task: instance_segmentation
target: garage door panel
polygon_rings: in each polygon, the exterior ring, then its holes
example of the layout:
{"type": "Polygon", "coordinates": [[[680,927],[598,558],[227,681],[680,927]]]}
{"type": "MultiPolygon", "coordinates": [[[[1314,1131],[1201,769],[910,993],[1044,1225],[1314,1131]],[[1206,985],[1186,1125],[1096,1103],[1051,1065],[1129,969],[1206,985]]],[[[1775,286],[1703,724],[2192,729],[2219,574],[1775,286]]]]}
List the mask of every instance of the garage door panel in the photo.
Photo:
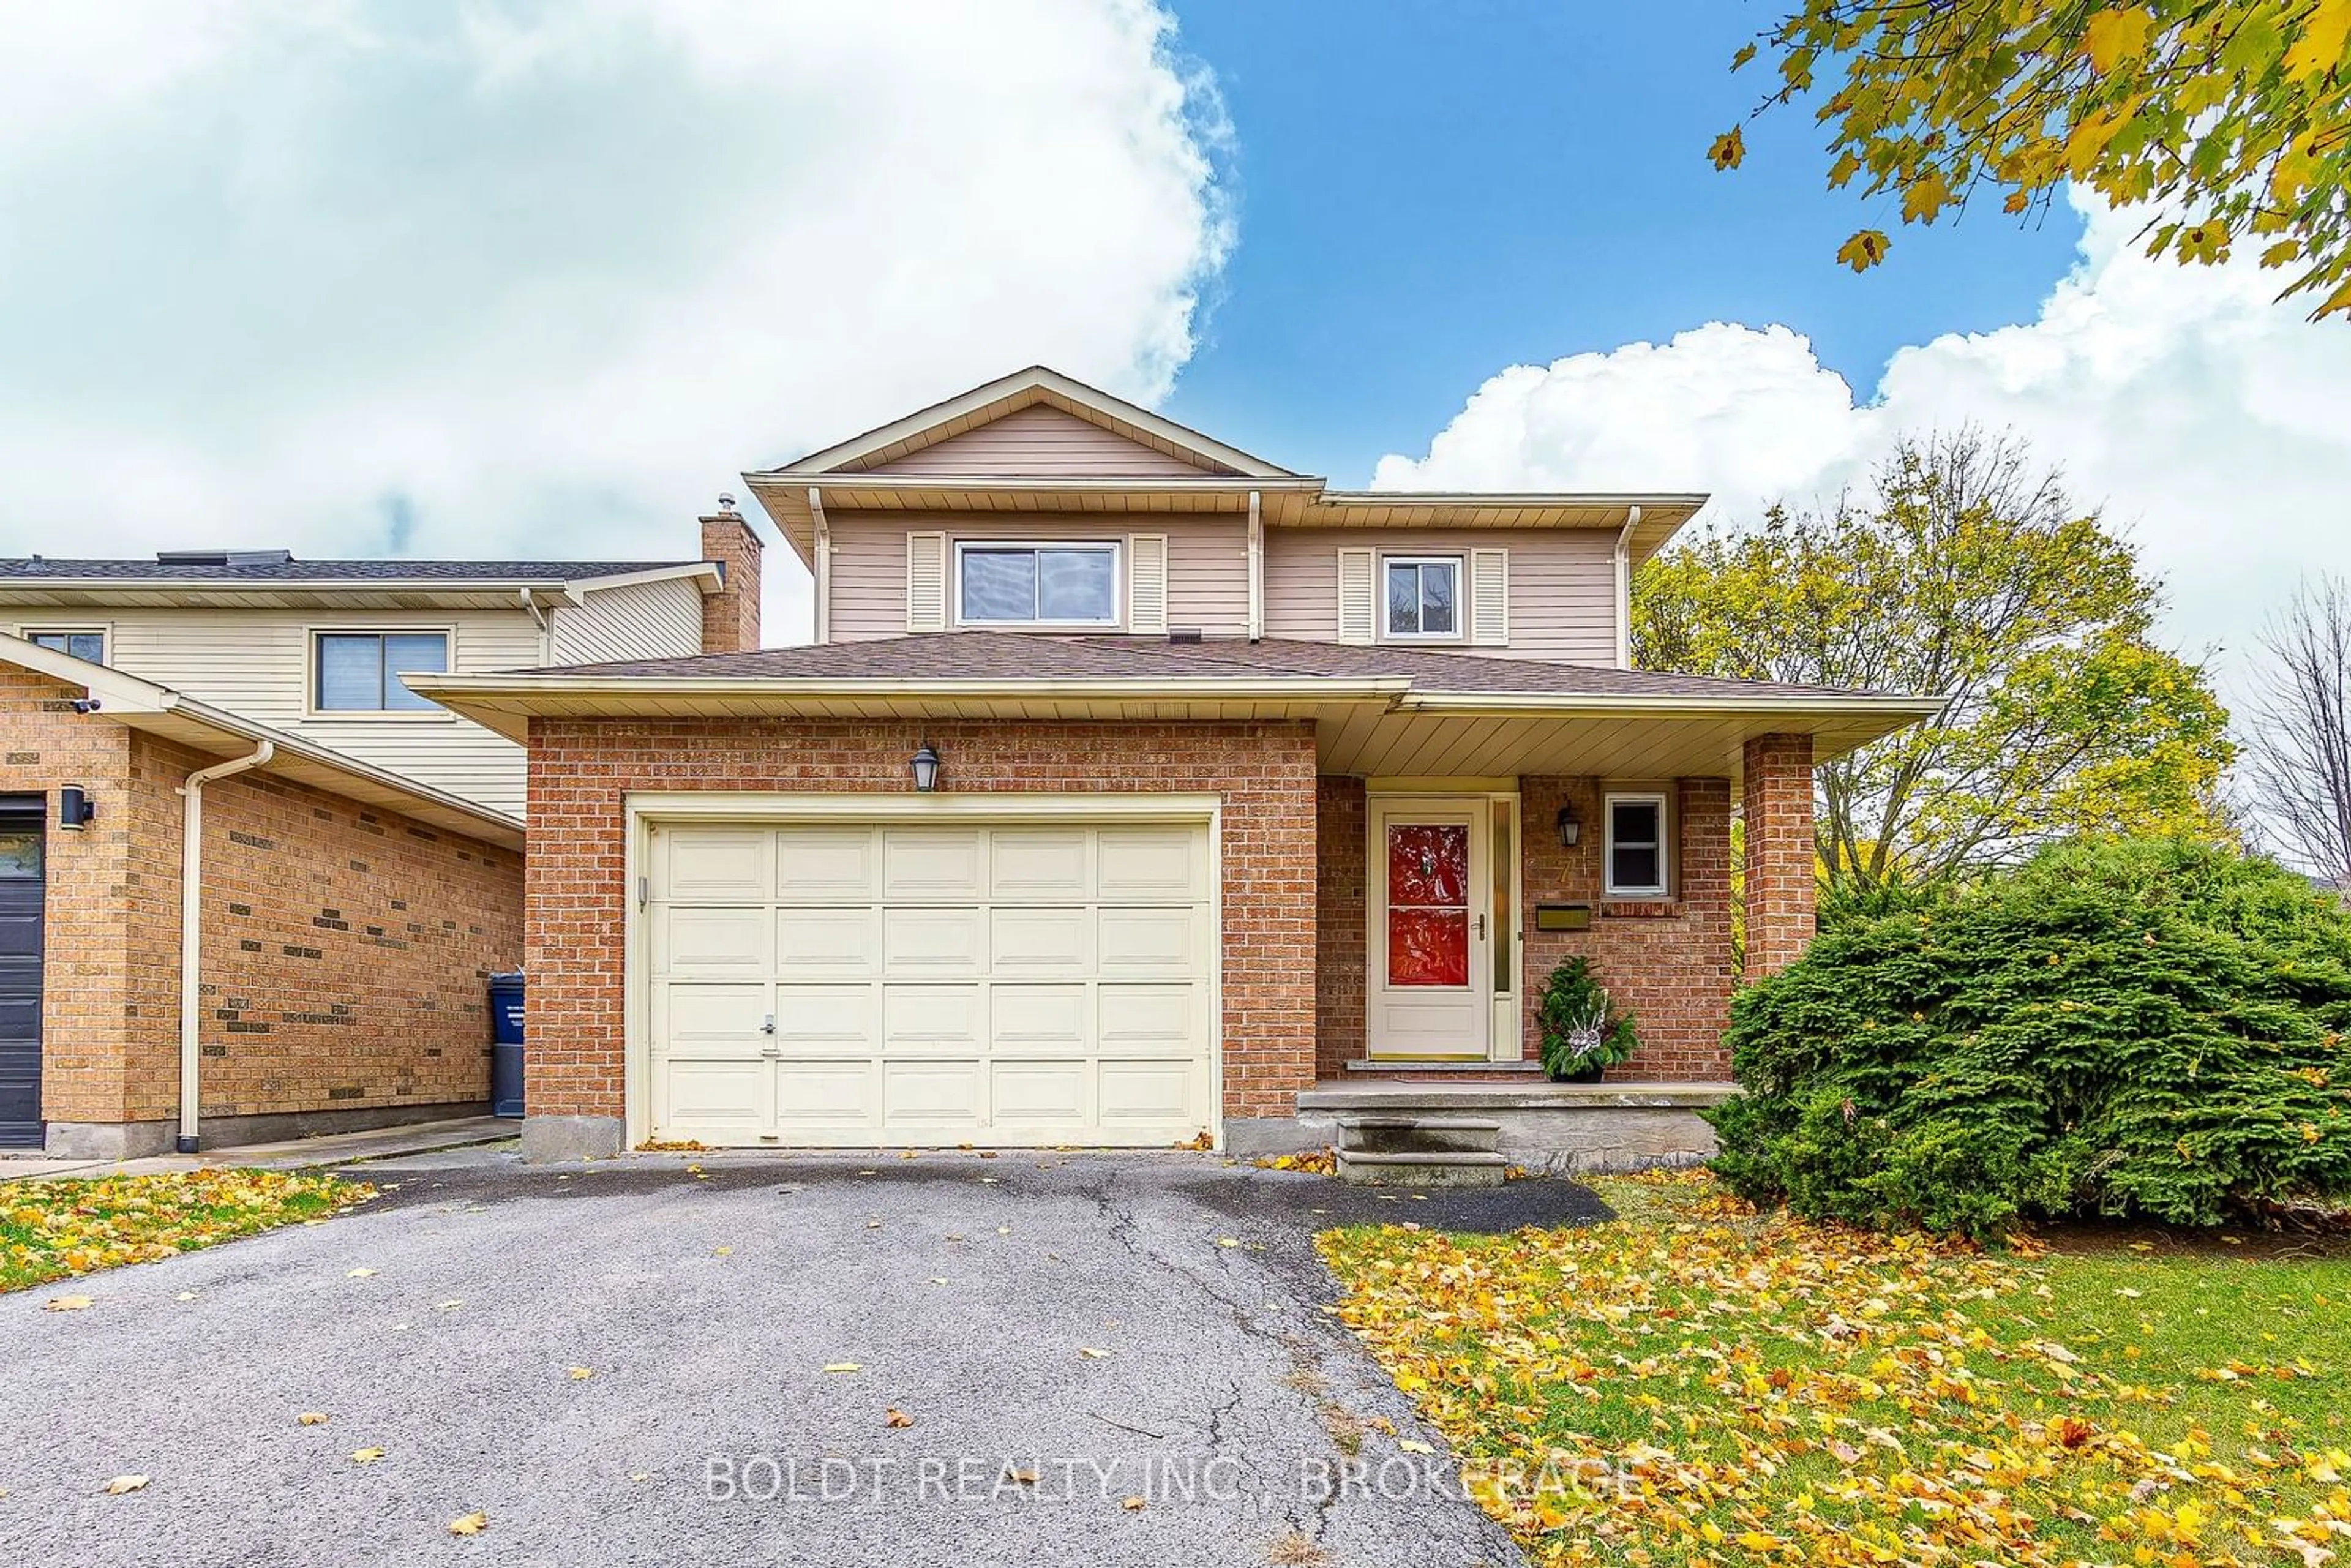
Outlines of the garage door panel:
{"type": "Polygon", "coordinates": [[[777,998],[775,1042],[778,1049],[791,1054],[872,1054],[882,1040],[876,988],[870,985],[802,985],[779,988],[777,998]]]}
{"type": "Polygon", "coordinates": [[[984,834],[981,830],[886,829],[883,831],[883,896],[886,900],[959,899],[978,902],[983,893],[984,834]]]}
{"type": "Polygon", "coordinates": [[[1194,1082],[1200,1071],[1196,1063],[1186,1061],[1105,1061],[1098,1064],[1099,1121],[1107,1128],[1122,1124],[1150,1123],[1183,1124],[1196,1121],[1194,1082]]]}
{"type": "Polygon", "coordinates": [[[1044,1130],[1075,1131],[1093,1124],[1090,1065],[1082,1061],[996,1061],[989,1063],[993,1116],[999,1128],[1015,1126],[1044,1130]]]}
{"type": "Polygon", "coordinates": [[[979,975],[987,965],[986,919],[978,908],[929,907],[917,905],[883,908],[882,955],[886,974],[979,975]]]}
{"type": "Polygon", "coordinates": [[[782,907],[774,912],[772,963],[776,973],[786,979],[825,977],[875,977],[882,972],[882,931],[880,912],[874,908],[820,907],[782,907]]]}
{"type": "Polygon", "coordinates": [[[881,1120],[878,1063],[867,1061],[787,1061],[777,1064],[775,1071],[778,1124],[783,1127],[813,1126],[830,1129],[878,1129],[881,1120]]]}
{"type": "Polygon", "coordinates": [[[1096,915],[1099,971],[1105,977],[1188,976],[1202,967],[1201,929],[1205,923],[1195,907],[1102,907],[1096,915]]]}
{"type": "Polygon", "coordinates": [[[653,970],[658,974],[699,977],[744,974],[764,977],[768,971],[771,946],[770,911],[763,905],[707,906],[666,906],[652,921],[653,970]]]}
{"type": "Polygon", "coordinates": [[[673,980],[657,988],[655,1019],[655,1040],[667,1043],[673,1055],[683,1046],[698,1052],[723,1047],[742,1047],[755,1052],[764,1050],[768,1039],[763,1027],[770,1013],[770,989],[766,984],[705,983],[673,980]]]}
{"type": "Polygon", "coordinates": [[[1012,977],[1043,976],[1078,977],[1092,968],[1093,912],[1087,907],[1061,908],[996,907],[989,912],[989,967],[994,973],[1012,977]]]}
{"type": "Polygon", "coordinates": [[[655,841],[664,896],[677,901],[737,901],[767,898],[770,882],[774,836],[768,831],[747,828],[681,828],[663,831],[655,841]]]}
{"type": "Polygon", "coordinates": [[[997,829],[990,833],[988,897],[995,902],[1046,901],[1051,902],[1084,901],[1092,892],[1088,832],[1082,829],[1050,830],[997,829]]]}
{"type": "Polygon", "coordinates": [[[1084,1054],[1091,1049],[1092,1036],[1088,1028],[1089,990],[1083,984],[1040,985],[998,983],[990,988],[989,1044],[994,1051],[1046,1052],[1058,1056],[1084,1054]]]}
{"type": "Polygon", "coordinates": [[[986,1035],[986,991],[978,985],[956,986],[890,984],[883,987],[883,1048],[893,1055],[911,1053],[978,1055],[983,1052],[986,1035]]]}
{"type": "Polygon", "coordinates": [[[966,1128],[978,1126],[983,1113],[981,1066],[977,1061],[886,1061],[881,1064],[883,1115],[889,1124],[966,1128]]]}
{"type": "Polygon", "coordinates": [[[835,828],[788,828],[776,831],[773,837],[776,860],[775,895],[785,901],[871,903],[880,893],[878,833],[872,830],[842,830],[835,828]]]}
{"type": "Polygon", "coordinates": [[[1165,827],[1102,829],[1097,837],[1097,893],[1103,901],[1190,901],[1205,897],[1205,835],[1194,828],[1165,827]]]}
{"type": "Polygon", "coordinates": [[[647,919],[653,1129],[658,1135],[751,1145],[1169,1144],[1213,1124],[1213,853],[1200,826],[1078,822],[802,823],[664,829],[647,919]]]}

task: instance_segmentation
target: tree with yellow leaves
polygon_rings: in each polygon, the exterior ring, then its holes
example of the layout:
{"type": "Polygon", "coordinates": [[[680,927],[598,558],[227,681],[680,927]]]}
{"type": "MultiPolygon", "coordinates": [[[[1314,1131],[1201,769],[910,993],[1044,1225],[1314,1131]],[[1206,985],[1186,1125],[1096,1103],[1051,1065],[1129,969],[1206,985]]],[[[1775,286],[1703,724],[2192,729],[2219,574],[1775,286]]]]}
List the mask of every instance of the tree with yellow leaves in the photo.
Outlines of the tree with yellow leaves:
{"type": "MultiPolygon", "coordinates": [[[[1818,95],[1817,121],[1829,128],[1830,186],[1898,197],[1903,223],[1925,223],[1996,195],[2007,213],[2024,217],[2046,208],[2066,180],[2087,185],[2116,204],[2148,206],[2147,253],[2209,266],[2255,245],[2262,266],[2293,272],[2280,296],[2314,296],[2313,319],[2351,312],[2351,0],[1805,0],[1733,57],[1735,70],[1769,50],[1780,78],[1754,115],[1818,95]]],[[[1860,272],[1885,260],[1891,241],[1874,227],[1851,235],[1836,258],[1860,272]]],[[[1716,138],[1708,154],[1718,169],[1736,168],[1746,153],[1743,127],[1716,138]]]]}

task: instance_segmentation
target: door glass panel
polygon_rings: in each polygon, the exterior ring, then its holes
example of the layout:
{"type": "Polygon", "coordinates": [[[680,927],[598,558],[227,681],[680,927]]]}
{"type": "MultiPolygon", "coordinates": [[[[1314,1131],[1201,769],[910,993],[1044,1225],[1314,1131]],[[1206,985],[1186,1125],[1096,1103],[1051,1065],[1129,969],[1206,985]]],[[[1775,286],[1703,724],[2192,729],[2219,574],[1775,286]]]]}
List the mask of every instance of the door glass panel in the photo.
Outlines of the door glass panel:
{"type": "Polygon", "coordinates": [[[1465,987],[1469,984],[1469,828],[1467,824],[1394,824],[1387,829],[1387,968],[1390,986],[1465,987]]]}
{"type": "Polygon", "coordinates": [[[0,878],[19,879],[39,878],[42,874],[43,834],[38,831],[0,830],[0,878]]]}
{"type": "Polygon", "coordinates": [[[1512,936],[1515,923],[1512,899],[1514,840],[1513,802],[1498,800],[1491,804],[1489,853],[1492,873],[1493,988],[1499,997],[1516,993],[1512,936]]]}
{"type": "Polygon", "coordinates": [[[1464,908],[1391,908],[1388,914],[1388,979],[1390,986],[1465,987],[1469,983],[1468,911],[1464,908]]]}

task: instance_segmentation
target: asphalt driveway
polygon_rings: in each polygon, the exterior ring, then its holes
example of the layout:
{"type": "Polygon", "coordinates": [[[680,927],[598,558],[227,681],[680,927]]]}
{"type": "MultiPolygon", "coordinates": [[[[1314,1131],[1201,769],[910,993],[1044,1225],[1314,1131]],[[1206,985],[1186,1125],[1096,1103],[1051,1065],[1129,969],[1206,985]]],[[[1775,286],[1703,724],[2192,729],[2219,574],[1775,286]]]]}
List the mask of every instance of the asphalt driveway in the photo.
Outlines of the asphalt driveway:
{"type": "Polygon", "coordinates": [[[551,1170],[474,1152],[371,1172],[395,1190],[350,1217],[0,1300],[0,1556],[12,1561],[236,1565],[385,1563],[1500,1564],[1518,1561],[1506,1538],[1461,1497],[1441,1446],[1328,1315],[1311,1229],[1356,1215],[1480,1228],[1573,1221],[1599,1211],[1583,1189],[1550,1181],[1421,1200],[1178,1155],[660,1159],[551,1170]],[[45,1312],[45,1301],[72,1291],[95,1298],[82,1312],[45,1312]],[[110,1477],[148,1475],[143,1490],[106,1496],[110,1477]],[[483,1532],[454,1537],[448,1522],[481,1510],[483,1532]]]}

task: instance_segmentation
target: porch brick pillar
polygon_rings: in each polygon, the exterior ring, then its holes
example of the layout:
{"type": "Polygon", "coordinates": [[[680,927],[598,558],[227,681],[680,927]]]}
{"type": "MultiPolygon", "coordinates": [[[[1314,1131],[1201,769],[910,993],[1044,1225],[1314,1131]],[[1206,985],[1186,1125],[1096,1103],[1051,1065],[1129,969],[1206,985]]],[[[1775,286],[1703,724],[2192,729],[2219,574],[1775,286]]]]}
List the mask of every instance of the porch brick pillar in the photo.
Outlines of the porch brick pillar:
{"type": "Polygon", "coordinates": [[[1812,737],[1774,733],[1750,740],[1744,745],[1745,942],[1744,977],[1750,981],[1779,971],[1800,956],[1814,932],[1816,889],[1812,737]]]}

